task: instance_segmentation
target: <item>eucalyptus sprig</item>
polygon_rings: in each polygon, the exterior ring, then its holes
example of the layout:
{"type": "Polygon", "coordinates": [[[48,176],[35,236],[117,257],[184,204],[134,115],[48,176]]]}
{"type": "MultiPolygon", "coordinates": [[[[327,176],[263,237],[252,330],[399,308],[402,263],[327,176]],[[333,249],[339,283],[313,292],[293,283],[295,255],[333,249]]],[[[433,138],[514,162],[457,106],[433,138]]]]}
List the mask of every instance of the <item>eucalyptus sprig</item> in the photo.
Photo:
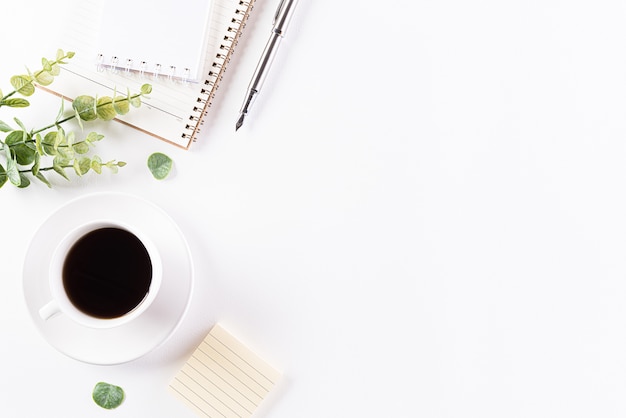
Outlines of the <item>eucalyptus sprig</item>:
{"type": "MultiPolygon", "coordinates": [[[[148,94],[152,91],[150,84],[144,84],[138,93],[127,91],[126,95],[118,95],[115,90],[112,96],[93,97],[86,95],[77,96],[72,103],[72,111],[66,112],[63,101],[54,122],[39,128],[27,129],[20,119],[14,117],[15,127],[0,120],[0,132],[6,134],[0,144],[0,172],[0,188],[7,182],[23,189],[31,184],[30,178],[38,179],[51,188],[51,184],[43,173],[50,171],[70,180],[65,170],[72,169],[79,177],[92,170],[99,175],[104,167],[116,172],[126,162],[113,160],[103,162],[100,157],[87,155],[95,143],[103,139],[103,135],[93,132],[81,136],[73,131],[66,131],[62,125],[75,119],[83,132],[85,122],[97,120],[110,121],[118,115],[123,115],[129,112],[131,107],[141,107],[141,97],[148,94]]],[[[60,72],[60,66],[73,57],[75,53],[59,50],[54,60],[42,58],[42,68],[37,72],[11,76],[12,91],[4,96],[0,90],[0,107],[24,108],[31,104],[25,98],[35,93],[37,85],[48,86],[60,72]],[[17,95],[24,97],[13,97],[17,95]]]]}

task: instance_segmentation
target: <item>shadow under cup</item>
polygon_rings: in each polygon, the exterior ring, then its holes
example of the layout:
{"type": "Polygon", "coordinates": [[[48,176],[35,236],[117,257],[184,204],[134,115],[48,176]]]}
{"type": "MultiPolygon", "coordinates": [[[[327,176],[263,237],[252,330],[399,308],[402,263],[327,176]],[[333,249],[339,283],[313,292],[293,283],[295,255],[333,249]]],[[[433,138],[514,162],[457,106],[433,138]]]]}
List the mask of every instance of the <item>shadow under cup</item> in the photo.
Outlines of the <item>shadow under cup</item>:
{"type": "Polygon", "coordinates": [[[50,272],[50,283],[53,300],[40,311],[42,318],[46,320],[58,313],[62,313],[85,325],[99,328],[119,325],[137,316],[146,309],[155,296],[160,282],[160,259],[154,247],[148,240],[124,226],[113,223],[97,223],[80,228],[65,239],[54,254],[50,272]]]}

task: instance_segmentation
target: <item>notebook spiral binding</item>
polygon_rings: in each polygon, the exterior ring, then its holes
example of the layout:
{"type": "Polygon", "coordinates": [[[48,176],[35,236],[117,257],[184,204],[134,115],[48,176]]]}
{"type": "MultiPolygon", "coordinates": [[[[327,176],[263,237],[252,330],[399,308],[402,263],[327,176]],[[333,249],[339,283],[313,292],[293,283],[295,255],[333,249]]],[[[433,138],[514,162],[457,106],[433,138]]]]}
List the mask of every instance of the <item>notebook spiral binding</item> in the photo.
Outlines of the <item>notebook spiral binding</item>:
{"type": "Polygon", "coordinates": [[[181,136],[191,141],[195,141],[205,117],[210,107],[218,89],[232,55],[237,44],[254,5],[255,0],[240,0],[237,8],[225,35],[219,48],[219,52],[216,54],[206,78],[203,83],[204,87],[201,90],[196,104],[193,108],[184,132],[181,136]]]}
{"type": "Polygon", "coordinates": [[[162,64],[154,64],[154,67],[149,69],[146,61],[140,61],[138,67],[133,59],[120,60],[118,56],[113,56],[108,59],[102,54],[97,54],[96,67],[98,72],[110,71],[115,74],[121,72],[138,74],[142,77],[149,73],[153,78],[165,77],[172,80],[176,80],[189,81],[192,71],[188,68],[184,68],[182,72],[175,66],[164,67],[162,64]]]}

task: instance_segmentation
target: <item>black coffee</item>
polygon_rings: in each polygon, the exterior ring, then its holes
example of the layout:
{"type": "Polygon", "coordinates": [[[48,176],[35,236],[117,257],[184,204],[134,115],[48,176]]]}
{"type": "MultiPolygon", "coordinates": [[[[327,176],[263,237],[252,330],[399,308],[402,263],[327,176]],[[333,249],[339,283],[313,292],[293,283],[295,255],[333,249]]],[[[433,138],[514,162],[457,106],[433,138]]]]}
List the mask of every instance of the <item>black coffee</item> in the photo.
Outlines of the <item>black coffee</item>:
{"type": "Polygon", "coordinates": [[[80,311],[95,317],[107,319],[119,317],[133,310],[146,296],[151,282],[152,266],[148,252],[142,242],[133,234],[126,230],[113,227],[107,227],[91,231],[83,236],[71,247],[64,262],[62,275],[65,290],[70,300],[80,311]]]}

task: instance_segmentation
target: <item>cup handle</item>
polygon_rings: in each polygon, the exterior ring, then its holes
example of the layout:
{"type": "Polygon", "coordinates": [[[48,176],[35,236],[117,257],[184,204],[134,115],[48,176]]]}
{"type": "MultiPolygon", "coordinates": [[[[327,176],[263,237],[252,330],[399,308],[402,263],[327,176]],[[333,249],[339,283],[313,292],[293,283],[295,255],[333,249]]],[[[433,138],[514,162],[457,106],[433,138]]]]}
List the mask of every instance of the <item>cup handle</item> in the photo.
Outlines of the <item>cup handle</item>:
{"type": "Polygon", "coordinates": [[[39,310],[39,314],[42,319],[47,321],[49,319],[55,316],[61,312],[59,307],[56,301],[52,300],[45,305],[39,310]]]}

